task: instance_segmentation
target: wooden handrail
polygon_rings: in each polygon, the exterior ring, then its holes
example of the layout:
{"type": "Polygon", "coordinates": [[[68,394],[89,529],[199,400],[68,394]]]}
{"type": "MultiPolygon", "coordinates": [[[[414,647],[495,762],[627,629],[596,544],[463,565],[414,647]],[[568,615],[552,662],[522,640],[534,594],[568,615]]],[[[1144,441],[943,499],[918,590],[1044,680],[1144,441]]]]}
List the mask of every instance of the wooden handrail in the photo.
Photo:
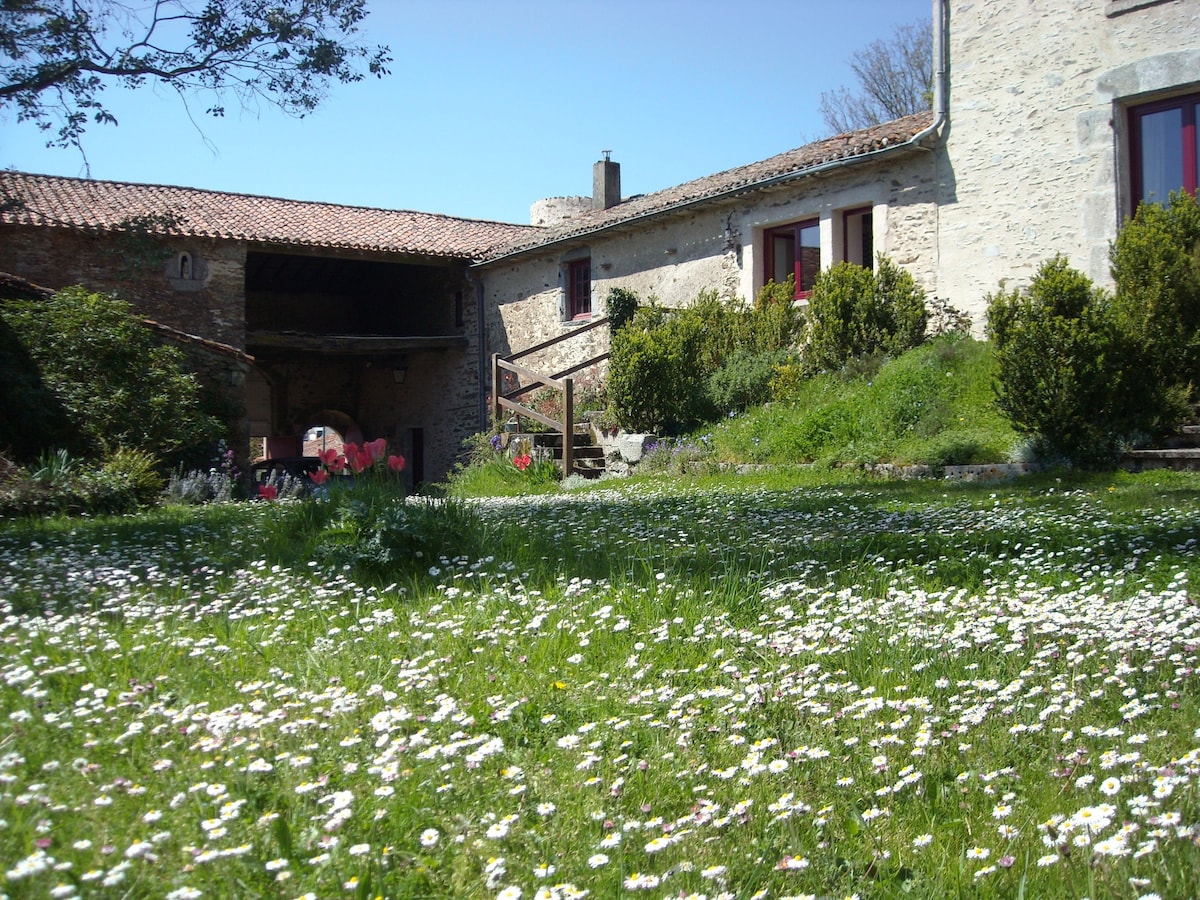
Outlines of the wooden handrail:
{"type": "Polygon", "coordinates": [[[564,477],[572,474],[574,467],[574,380],[570,376],[581,370],[610,358],[610,354],[606,352],[548,377],[515,362],[516,360],[548,348],[609,323],[609,317],[603,317],[591,323],[508,356],[492,355],[493,419],[498,420],[505,409],[517,416],[525,416],[546,425],[562,435],[563,456],[562,461],[564,477]],[[519,403],[516,398],[538,386],[563,392],[563,419],[557,421],[519,403]],[[502,374],[505,370],[529,380],[528,384],[507,392],[501,391],[502,374]]]}
{"type": "Polygon", "coordinates": [[[609,323],[609,317],[605,316],[584,326],[574,328],[570,331],[557,337],[549,339],[519,352],[501,358],[510,362],[525,356],[538,352],[609,323]]]}

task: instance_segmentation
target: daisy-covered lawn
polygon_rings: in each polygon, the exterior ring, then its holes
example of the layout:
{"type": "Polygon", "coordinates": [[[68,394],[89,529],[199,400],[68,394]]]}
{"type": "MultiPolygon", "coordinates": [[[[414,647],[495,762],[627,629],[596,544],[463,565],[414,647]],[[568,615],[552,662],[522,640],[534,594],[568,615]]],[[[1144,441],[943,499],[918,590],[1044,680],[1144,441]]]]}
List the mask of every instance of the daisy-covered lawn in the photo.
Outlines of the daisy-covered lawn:
{"type": "Polygon", "coordinates": [[[1153,474],[989,486],[731,477],[702,482],[653,478],[606,490],[470,503],[496,553],[423,559],[419,575],[374,585],[307,560],[262,559],[260,534],[288,507],[262,502],[121,520],[0,527],[0,893],[10,897],[698,898],[991,897],[1182,898],[1200,896],[1200,613],[1193,590],[1200,576],[1200,476],[1153,474]]]}

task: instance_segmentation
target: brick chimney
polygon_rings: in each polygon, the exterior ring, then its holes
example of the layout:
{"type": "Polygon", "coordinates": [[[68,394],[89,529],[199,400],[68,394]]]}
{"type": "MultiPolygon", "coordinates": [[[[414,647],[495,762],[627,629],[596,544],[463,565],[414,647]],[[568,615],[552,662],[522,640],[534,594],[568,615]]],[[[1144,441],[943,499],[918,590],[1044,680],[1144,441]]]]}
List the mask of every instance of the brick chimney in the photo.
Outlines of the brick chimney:
{"type": "Polygon", "coordinates": [[[593,187],[592,210],[605,210],[621,203],[620,164],[610,160],[609,155],[611,151],[603,151],[604,159],[595,163],[593,169],[593,187]]]}

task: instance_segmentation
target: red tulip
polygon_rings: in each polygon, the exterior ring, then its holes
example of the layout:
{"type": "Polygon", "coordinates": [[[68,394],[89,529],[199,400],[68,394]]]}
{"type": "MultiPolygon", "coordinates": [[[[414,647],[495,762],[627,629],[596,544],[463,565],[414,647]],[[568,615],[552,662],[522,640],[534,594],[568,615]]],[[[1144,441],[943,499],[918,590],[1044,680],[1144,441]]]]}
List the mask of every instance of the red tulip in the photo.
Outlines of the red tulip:
{"type": "Polygon", "coordinates": [[[332,467],[339,454],[337,450],[331,448],[317,452],[317,456],[326,467],[332,467]]]}
{"type": "Polygon", "coordinates": [[[352,472],[356,474],[360,473],[371,464],[370,451],[366,449],[360,449],[355,443],[346,443],[344,447],[344,453],[346,461],[352,472]]]}
{"type": "Polygon", "coordinates": [[[373,441],[364,445],[364,450],[368,452],[370,457],[370,465],[383,459],[386,453],[387,447],[387,439],[380,437],[373,441]]]}
{"type": "Polygon", "coordinates": [[[528,468],[532,461],[532,460],[529,454],[524,454],[513,457],[513,462],[516,468],[523,472],[528,468]]]}
{"type": "Polygon", "coordinates": [[[387,463],[390,470],[395,473],[398,473],[404,470],[406,463],[405,456],[393,454],[388,456],[387,463]]]}
{"type": "Polygon", "coordinates": [[[309,473],[309,476],[314,483],[318,485],[322,485],[326,483],[329,477],[329,472],[324,469],[319,469],[309,473]]]}
{"type": "Polygon", "coordinates": [[[275,500],[278,494],[278,490],[276,486],[272,484],[263,484],[258,487],[258,494],[260,498],[269,501],[275,500]]]}

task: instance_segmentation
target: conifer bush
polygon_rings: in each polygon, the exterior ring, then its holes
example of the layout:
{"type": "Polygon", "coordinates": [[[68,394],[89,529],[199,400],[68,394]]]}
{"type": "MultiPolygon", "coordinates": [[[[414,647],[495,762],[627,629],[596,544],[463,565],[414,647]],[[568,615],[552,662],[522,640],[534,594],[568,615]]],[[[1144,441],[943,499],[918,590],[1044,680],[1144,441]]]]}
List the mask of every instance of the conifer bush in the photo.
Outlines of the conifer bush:
{"type": "Polygon", "coordinates": [[[893,357],[921,344],[924,338],[928,316],[924,292],[910,275],[881,254],[877,259],[874,271],[845,261],[819,272],[809,300],[804,358],[809,372],[836,371],[855,358],[881,353],[893,357]]]}
{"type": "Polygon", "coordinates": [[[1140,392],[1161,406],[1164,415],[1177,409],[1181,394],[1193,402],[1198,399],[1197,388],[1200,384],[1200,207],[1193,196],[1182,192],[1173,194],[1167,204],[1141,204],[1133,218],[1125,223],[1112,247],[1110,257],[1112,275],[1116,286],[1114,305],[1119,328],[1142,348],[1144,355],[1140,392]],[[1156,396],[1165,388],[1167,397],[1156,396]]]}
{"type": "Polygon", "coordinates": [[[1154,425],[1153,417],[1138,390],[1139,345],[1121,330],[1111,297],[1059,256],[1042,264],[1027,291],[1002,291],[988,297],[987,322],[997,362],[997,404],[1017,432],[1033,439],[1037,454],[1046,459],[1071,462],[1086,468],[1111,467],[1129,437],[1154,425]]]}

